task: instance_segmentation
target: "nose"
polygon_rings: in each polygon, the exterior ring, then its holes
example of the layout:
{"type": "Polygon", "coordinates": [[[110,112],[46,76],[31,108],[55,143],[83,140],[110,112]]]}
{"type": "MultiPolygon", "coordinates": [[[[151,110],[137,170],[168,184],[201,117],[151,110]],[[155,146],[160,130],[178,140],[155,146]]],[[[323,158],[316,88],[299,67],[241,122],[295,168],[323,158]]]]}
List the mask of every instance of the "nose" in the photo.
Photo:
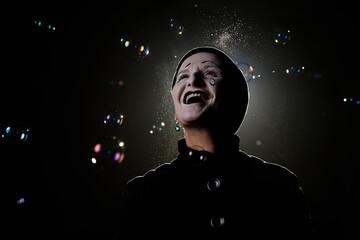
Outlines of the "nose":
{"type": "Polygon", "coordinates": [[[205,85],[204,78],[204,77],[203,73],[199,70],[196,71],[190,75],[190,76],[187,82],[187,86],[191,86],[200,87],[205,85]]]}

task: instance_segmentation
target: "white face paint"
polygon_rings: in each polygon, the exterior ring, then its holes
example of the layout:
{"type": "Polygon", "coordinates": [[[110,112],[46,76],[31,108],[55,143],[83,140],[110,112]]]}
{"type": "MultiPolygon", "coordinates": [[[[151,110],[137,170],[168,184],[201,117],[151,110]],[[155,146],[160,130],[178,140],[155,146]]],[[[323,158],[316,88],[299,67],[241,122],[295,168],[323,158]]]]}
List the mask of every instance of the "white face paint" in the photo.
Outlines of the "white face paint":
{"type": "Polygon", "coordinates": [[[174,104],[176,118],[184,128],[202,124],[207,119],[202,118],[207,111],[217,111],[219,107],[219,87],[222,80],[222,72],[220,68],[221,62],[214,53],[200,52],[190,56],[184,60],[179,69],[176,78],[174,86],[172,90],[172,96],[174,104]]]}

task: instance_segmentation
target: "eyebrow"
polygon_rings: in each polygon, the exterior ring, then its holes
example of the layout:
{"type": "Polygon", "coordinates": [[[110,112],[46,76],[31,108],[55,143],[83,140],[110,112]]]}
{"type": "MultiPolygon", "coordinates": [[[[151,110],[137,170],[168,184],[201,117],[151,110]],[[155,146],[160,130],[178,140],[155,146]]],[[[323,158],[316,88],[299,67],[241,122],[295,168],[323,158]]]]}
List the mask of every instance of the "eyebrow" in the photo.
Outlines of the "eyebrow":
{"type": "Polygon", "coordinates": [[[185,66],[183,70],[179,71],[178,70],[177,76],[180,74],[190,71],[187,69],[186,69],[191,63],[192,62],[189,63],[185,66]]]}
{"type": "Polygon", "coordinates": [[[177,73],[177,76],[183,73],[188,72],[190,71],[188,69],[184,69],[180,71],[177,73]]]}
{"type": "Polygon", "coordinates": [[[210,63],[214,64],[213,65],[217,67],[217,64],[211,61],[204,61],[201,63],[208,63],[206,62],[210,63]]]}
{"type": "MultiPolygon", "coordinates": [[[[211,61],[203,61],[200,63],[213,63],[210,65],[205,65],[204,68],[206,69],[210,67],[215,67],[219,68],[216,63],[215,63],[211,61]]],[[[184,68],[185,69],[183,69],[177,73],[177,76],[183,73],[188,72],[190,71],[187,69],[186,68],[192,63],[188,63],[184,68]]]]}

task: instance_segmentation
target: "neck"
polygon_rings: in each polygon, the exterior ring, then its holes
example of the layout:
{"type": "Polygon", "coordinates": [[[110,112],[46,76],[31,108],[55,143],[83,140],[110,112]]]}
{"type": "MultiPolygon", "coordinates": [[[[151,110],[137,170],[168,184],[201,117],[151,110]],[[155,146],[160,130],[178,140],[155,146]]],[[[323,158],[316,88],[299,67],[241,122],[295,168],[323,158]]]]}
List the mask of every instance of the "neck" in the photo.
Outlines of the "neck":
{"type": "Polygon", "coordinates": [[[221,136],[221,134],[217,134],[210,131],[209,129],[205,128],[189,128],[185,129],[185,135],[186,143],[187,147],[191,148],[195,150],[201,151],[203,150],[214,154],[221,144],[221,141],[224,140],[224,136],[221,136]]]}

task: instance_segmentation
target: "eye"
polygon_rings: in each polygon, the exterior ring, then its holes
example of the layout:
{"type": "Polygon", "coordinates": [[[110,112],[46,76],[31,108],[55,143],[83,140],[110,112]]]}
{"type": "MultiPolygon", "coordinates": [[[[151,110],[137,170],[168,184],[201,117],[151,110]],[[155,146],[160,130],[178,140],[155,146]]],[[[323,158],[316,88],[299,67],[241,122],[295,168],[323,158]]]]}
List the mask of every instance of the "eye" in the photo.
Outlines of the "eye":
{"type": "Polygon", "coordinates": [[[205,72],[204,75],[205,76],[218,77],[221,75],[219,73],[213,70],[209,70],[205,72]]]}
{"type": "Polygon", "coordinates": [[[181,80],[186,79],[189,77],[188,74],[180,74],[177,78],[176,83],[180,82],[181,80]]]}

